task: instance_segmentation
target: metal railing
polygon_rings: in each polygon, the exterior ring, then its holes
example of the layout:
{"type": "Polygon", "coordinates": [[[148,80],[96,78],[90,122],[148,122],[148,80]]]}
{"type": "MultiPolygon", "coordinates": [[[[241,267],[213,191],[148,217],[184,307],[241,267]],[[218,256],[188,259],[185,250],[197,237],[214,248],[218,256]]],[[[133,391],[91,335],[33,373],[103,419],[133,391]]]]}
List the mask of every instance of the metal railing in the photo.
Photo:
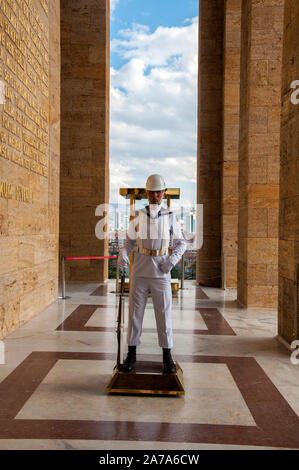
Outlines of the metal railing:
{"type": "MultiPolygon", "coordinates": [[[[119,265],[118,256],[104,256],[82,257],[68,257],[62,256],[61,259],[61,295],[57,298],[64,300],[68,298],[66,295],[65,265],[66,261],[73,260],[88,260],[95,259],[99,260],[106,259],[116,259],[116,287],[115,291],[118,295],[119,285],[119,265]]],[[[184,280],[185,268],[184,264],[185,258],[184,260],[184,253],[181,259],[181,278],[180,289],[184,289],[184,280]]]]}
{"type": "Polygon", "coordinates": [[[222,270],[222,289],[225,290],[226,290],[226,255],[227,254],[223,253],[222,270]]]}
{"type": "Polygon", "coordinates": [[[97,260],[110,259],[117,259],[117,256],[100,256],[80,257],[68,257],[62,256],[61,261],[61,294],[63,294],[57,298],[65,300],[67,298],[69,298],[65,295],[66,293],[65,272],[65,261],[72,260],[89,260],[93,259],[97,260]]]}

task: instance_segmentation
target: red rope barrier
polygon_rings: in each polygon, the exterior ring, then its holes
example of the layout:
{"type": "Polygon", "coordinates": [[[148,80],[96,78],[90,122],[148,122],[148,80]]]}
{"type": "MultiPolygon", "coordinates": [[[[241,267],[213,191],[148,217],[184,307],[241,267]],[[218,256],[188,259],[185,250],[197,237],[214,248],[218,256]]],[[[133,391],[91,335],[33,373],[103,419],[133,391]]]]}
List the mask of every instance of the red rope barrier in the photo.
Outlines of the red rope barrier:
{"type": "Polygon", "coordinates": [[[117,256],[101,256],[99,257],[65,257],[65,260],[75,260],[92,259],[117,259],[117,256]]]}

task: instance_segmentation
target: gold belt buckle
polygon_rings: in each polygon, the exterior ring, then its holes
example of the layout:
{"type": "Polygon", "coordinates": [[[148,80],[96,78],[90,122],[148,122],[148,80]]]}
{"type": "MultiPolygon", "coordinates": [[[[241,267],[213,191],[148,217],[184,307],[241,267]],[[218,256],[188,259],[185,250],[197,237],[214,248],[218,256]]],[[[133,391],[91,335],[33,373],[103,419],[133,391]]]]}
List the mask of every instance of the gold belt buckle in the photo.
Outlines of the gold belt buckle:
{"type": "Polygon", "coordinates": [[[163,250],[152,250],[142,247],[143,248],[138,247],[138,252],[149,256],[161,256],[166,253],[163,252],[163,250]]]}

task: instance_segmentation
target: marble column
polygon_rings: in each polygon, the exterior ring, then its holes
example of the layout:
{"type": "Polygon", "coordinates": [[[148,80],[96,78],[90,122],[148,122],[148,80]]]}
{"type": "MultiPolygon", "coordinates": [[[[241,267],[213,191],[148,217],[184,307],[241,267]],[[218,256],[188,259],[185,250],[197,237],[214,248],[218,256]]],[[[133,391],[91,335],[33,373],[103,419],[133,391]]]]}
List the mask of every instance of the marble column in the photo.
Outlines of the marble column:
{"type": "Polygon", "coordinates": [[[298,268],[299,262],[299,171],[298,161],[299,153],[298,133],[299,125],[299,43],[298,39],[299,21],[299,1],[286,0],[285,7],[283,52],[282,99],[280,181],[279,243],[279,299],[278,332],[280,337],[289,344],[295,339],[299,339],[299,311],[298,302],[299,294],[298,290],[299,274],[298,268]]]}
{"type": "MultiPolygon", "coordinates": [[[[95,215],[97,206],[109,202],[109,40],[109,0],[61,0],[62,66],[62,84],[61,111],[62,115],[61,140],[60,220],[60,255],[69,256],[102,256],[108,254],[108,236],[102,240],[96,237],[95,229],[100,217],[95,215]]],[[[106,280],[108,273],[108,261],[97,260],[69,261],[66,266],[66,280],[101,281],[106,280]]]]}
{"type": "Polygon", "coordinates": [[[265,1],[242,0],[241,73],[240,98],[240,132],[239,165],[238,274],[238,302],[246,307],[277,308],[278,282],[278,217],[279,185],[281,82],[283,15],[284,0],[269,0],[265,1]]]}
{"type": "Polygon", "coordinates": [[[223,156],[222,179],[222,249],[223,257],[222,261],[223,265],[222,270],[225,270],[226,287],[237,287],[237,257],[238,249],[237,245],[238,237],[238,175],[239,141],[240,99],[240,57],[241,35],[241,12],[242,0],[226,0],[225,5],[224,36],[224,66],[223,109],[223,156]]]}
{"type": "Polygon", "coordinates": [[[203,204],[203,245],[197,254],[197,268],[196,277],[197,283],[207,286],[221,286],[221,180],[223,155],[222,148],[222,108],[223,86],[223,34],[224,4],[223,0],[200,0],[199,5],[199,52],[198,97],[198,152],[197,175],[197,204],[203,204]]]}

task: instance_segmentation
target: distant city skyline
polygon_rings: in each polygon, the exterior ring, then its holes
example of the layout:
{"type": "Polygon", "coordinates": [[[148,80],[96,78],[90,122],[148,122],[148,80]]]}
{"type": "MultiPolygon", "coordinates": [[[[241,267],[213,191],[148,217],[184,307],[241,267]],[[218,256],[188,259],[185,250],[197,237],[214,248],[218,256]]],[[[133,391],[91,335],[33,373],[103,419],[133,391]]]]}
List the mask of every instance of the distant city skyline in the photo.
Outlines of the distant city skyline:
{"type": "MultiPolygon", "coordinates": [[[[129,202],[121,204],[111,203],[109,213],[109,233],[113,233],[117,231],[122,232],[126,232],[128,228],[130,217],[130,213],[129,202]]],[[[195,206],[187,207],[181,206],[178,208],[172,210],[176,214],[180,221],[182,230],[186,233],[195,233],[195,206]]],[[[148,202],[144,201],[144,206],[146,206],[148,202]]],[[[144,207],[140,203],[138,208],[144,207]]]]}

